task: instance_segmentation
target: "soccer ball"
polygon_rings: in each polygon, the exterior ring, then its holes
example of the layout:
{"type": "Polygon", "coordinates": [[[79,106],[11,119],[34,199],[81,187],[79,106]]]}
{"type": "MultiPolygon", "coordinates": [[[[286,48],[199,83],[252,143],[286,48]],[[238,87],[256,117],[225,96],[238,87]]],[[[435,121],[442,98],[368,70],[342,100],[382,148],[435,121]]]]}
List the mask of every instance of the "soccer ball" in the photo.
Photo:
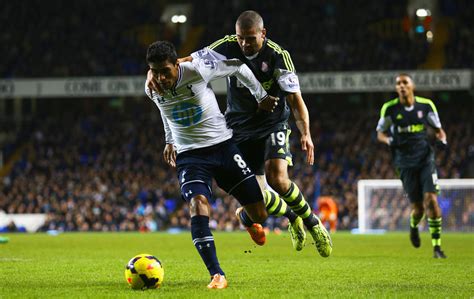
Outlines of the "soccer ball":
{"type": "Polygon", "coordinates": [[[158,288],[163,281],[164,275],[164,271],[163,267],[161,263],[155,256],[148,254],[140,254],[135,256],[130,260],[126,266],[125,273],[125,278],[127,282],[132,289],[142,289],[140,290],[158,288]]]}

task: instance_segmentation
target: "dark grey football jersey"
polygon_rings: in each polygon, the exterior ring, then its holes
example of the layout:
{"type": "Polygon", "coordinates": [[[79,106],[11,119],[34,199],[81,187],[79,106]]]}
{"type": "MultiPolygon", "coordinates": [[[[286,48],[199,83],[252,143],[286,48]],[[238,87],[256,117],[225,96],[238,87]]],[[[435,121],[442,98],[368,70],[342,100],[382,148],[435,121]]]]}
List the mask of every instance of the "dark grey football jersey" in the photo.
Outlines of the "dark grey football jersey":
{"type": "Polygon", "coordinates": [[[237,58],[246,64],[252,71],[264,88],[269,94],[280,98],[279,104],[273,113],[258,111],[258,106],[255,100],[247,89],[234,77],[228,78],[227,83],[228,88],[227,99],[227,107],[225,115],[228,126],[233,129],[235,140],[239,142],[251,139],[256,139],[264,137],[275,131],[286,127],[290,113],[290,109],[285,98],[288,92],[299,92],[300,90],[298,79],[289,53],[278,45],[269,39],[265,39],[264,43],[262,48],[256,56],[249,59],[243,54],[238,44],[236,35],[231,35],[223,38],[210,45],[208,49],[216,52],[228,59],[233,58],[237,58]]]}
{"type": "Polygon", "coordinates": [[[381,109],[380,118],[377,127],[377,131],[385,132],[390,131],[393,138],[393,150],[394,165],[400,168],[416,167],[430,159],[434,159],[433,150],[429,143],[427,133],[427,127],[430,126],[434,128],[441,128],[441,123],[435,106],[430,99],[419,97],[415,97],[415,102],[413,106],[407,107],[401,104],[398,98],[392,100],[385,103],[381,109]]]}

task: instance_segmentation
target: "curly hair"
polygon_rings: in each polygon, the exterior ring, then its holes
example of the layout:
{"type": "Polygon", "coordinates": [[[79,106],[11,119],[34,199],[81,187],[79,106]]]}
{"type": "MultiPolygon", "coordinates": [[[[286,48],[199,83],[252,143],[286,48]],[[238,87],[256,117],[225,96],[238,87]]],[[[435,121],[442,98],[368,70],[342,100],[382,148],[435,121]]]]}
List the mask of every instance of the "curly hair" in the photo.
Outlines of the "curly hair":
{"type": "Polygon", "coordinates": [[[167,60],[174,64],[177,62],[177,55],[175,47],[171,42],[167,41],[156,41],[149,46],[147,52],[146,59],[148,63],[159,63],[167,60]]]}

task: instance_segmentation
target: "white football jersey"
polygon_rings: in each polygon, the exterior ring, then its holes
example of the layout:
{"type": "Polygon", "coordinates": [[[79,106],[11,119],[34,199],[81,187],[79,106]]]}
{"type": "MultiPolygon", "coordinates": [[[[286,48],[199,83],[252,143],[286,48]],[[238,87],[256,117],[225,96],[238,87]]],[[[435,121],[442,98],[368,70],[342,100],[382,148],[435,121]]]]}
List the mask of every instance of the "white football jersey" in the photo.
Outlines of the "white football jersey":
{"type": "Polygon", "coordinates": [[[152,92],[145,86],[145,90],[149,98],[156,104],[160,111],[165,130],[166,143],[174,144],[178,153],[190,150],[211,146],[232,138],[232,131],[227,127],[224,116],[220,110],[214,93],[209,82],[217,78],[235,76],[251,91],[258,101],[259,101],[268,95],[248,67],[237,59],[216,61],[196,59],[191,62],[186,62],[178,64],[178,79],[174,87],[170,90],[166,90],[164,95],[152,92]]]}

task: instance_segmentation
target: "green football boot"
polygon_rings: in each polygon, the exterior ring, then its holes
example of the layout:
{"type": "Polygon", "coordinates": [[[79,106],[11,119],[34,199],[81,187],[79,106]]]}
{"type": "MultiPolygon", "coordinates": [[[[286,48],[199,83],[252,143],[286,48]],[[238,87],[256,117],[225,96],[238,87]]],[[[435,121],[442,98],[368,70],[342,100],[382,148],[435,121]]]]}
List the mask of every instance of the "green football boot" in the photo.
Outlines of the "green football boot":
{"type": "Polygon", "coordinates": [[[292,241],[293,247],[296,251],[301,251],[305,245],[306,241],[306,233],[304,227],[303,220],[299,217],[297,217],[293,223],[290,222],[288,226],[288,230],[292,241]]]}
{"type": "Polygon", "coordinates": [[[328,257],[331,255],[332,249],[332,241],[330,236],[328,232],[324,226],[320,221],[319,224],[314,226],[313,227],[310,231],[311,234],[315,242],[316,247],[319,253],[322,257],[328,257]]]}

